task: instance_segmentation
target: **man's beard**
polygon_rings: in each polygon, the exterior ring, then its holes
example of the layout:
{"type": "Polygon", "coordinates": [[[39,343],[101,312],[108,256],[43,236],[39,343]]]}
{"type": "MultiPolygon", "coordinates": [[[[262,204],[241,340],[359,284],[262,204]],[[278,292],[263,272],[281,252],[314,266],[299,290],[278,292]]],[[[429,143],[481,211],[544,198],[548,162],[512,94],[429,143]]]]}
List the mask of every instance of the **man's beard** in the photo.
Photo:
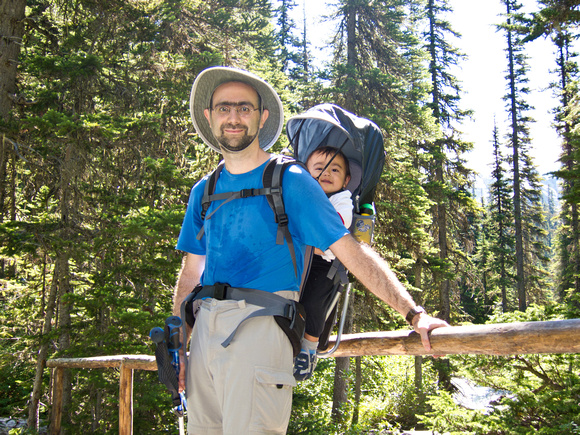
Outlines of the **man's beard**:
{"type": "Polygon", "coordinates": [[[234,126],[227,124],[220,126],[220,136],[216,138],[220,145],[222,149],[231,152],[239,152],[245,149],[255,140],[259,133],[259,128],[255,135],[251,136],[248,133],[248,128],[244,126],[234,126]],[[227,128],[240,128],[244,129],[245,133],[242,137],[236,138],[226,138],[224,131],[227,128]]]}

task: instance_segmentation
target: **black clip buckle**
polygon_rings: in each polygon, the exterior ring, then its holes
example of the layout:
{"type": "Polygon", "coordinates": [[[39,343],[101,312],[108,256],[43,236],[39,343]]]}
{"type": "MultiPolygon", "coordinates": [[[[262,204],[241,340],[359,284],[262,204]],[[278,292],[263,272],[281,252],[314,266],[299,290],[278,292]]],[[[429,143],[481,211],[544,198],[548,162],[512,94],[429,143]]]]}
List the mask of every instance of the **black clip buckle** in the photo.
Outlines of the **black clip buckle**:
{"type": "Polygon", "coordinates": [[[240,198],[245,198],[253,196],[255,196],[254,191],[255,189],[251,188],[253,189],[242,189],[240,192],[240,198]]]}
{"type": "Polygon", "coordinates": [[[226,299],[228,284],[227,284],[218,283],[214,284],[214,293],[213,298],[218,300],[222,300],[226,299]]]}
{"type": "Polygon", "coordinates": [[[278,215],[278,224],[282,226],[287,226],[289,221],[288,219],[288,215],[285,213],[278,215]]]}

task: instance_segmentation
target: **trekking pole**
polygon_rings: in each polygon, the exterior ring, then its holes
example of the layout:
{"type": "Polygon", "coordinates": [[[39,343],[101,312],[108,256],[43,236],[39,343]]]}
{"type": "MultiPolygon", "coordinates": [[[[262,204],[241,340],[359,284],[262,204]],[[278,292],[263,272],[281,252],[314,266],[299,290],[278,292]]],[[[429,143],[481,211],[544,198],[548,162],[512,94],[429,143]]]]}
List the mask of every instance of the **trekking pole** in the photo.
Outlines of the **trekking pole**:
{"type": "MultiPolygon", "coordinates": [[[[175,371],[175,376],[179,379],[180,370],[179,351],[182,345],[179,339],[179,332],[182,325],[182,321],[180,317],[176,316],[171,316],[166,319],[165,326],[165,338],[167,345],[168,352],[171,357],[171,363],[175,371]]],[[[184,420],[184,413],[187,409],[185,396],[183,392],[179,393],[180,399],[180,404],[175,407],[174,411],[178,418],[179,429],[181,435],[185,435],[184,420]]]]}
{"type": "Polygon", "coordinates": [[[158,327],[153,327],[155,328],[152,328],[149,335],[151,339],[154,343],[159,344],[164,341],[165,335],[164,331],[162,328],[158,327]]]}

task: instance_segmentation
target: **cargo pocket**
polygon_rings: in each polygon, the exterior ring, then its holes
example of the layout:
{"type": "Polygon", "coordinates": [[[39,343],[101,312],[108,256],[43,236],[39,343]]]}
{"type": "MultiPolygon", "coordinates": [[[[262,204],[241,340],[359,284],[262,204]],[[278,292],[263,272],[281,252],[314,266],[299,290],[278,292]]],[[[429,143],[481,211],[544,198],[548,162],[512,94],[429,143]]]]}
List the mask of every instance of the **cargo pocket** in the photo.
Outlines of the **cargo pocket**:
{"type": "Polygon", "coordinates": [[[286,433],[291,411],[292,401],[292,387],[296,386],[296,381],[291,373],[273,368],[263,367],[256,367],[255,374],[252,414],[250,426],[250,430],[261,433],[282,434],[286,433]]]}

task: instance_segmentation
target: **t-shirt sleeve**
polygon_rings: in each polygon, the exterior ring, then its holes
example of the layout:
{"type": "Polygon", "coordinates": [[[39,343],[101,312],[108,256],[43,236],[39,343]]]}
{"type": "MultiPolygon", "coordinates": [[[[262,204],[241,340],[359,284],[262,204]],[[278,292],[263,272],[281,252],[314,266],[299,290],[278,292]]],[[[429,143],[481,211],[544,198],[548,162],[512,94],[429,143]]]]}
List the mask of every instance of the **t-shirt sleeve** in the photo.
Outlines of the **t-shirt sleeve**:
{"type": "Polygon", "coordinates": [[[203,225],[201,214],[201,201],[203,194],[207,177],[205,177],[193,186],[191,191],[186,211],[177,244],[176,249],[186,252],[199,255],[206,255],[206,246],[205,235],[198,241],[197,236],[203,225]]]}

